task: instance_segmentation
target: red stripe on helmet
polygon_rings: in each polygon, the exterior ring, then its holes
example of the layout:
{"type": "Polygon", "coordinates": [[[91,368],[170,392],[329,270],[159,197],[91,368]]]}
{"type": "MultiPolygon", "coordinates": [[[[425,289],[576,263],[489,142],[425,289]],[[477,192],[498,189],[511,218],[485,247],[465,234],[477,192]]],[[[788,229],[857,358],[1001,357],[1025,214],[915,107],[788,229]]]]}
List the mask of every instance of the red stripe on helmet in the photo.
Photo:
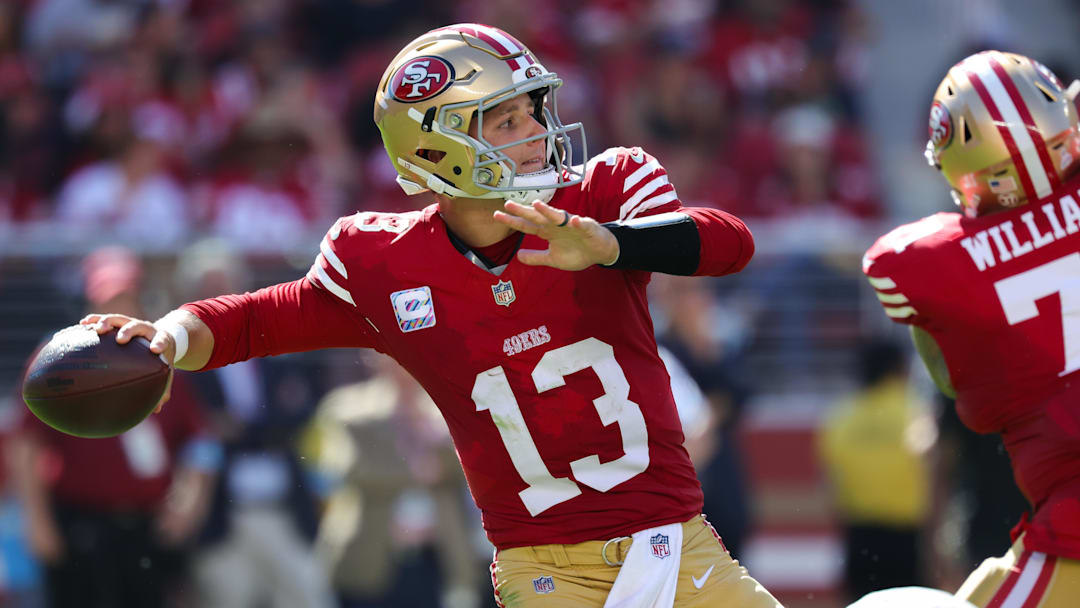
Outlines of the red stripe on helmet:
{"type": "Polygon", "coordinates": [[[503,35],[515,44],[523,54],[518,59],[520,61],[524,60],[529,65],[535,64],[535,62],[527,51],[527,47],[514,36],[503,30],[497,30],[503,35]]]}
{"type": "MultiPolygon", "coordinates": [[[[469,34],[480,39],[490,45],[495,51],[501,55],[508,55],[514,52],[521,52],[524,46],[516,51],[512,51],[482,29],[483,26],[477,25],[475,26],[457,26],[450,28],[461,32],[469,34]]],[[[505,59],[512,71],[524,67],[519,61],[517,57],[505,59]]],[[[510,40],[514,40],[503,32],[499,31],[510,40]]]]}
{"type": "Polygon", "coordinates": [[[993,55],[988,55],[987,60],[994,72],[998,75],[1025,125],[1035,145],[1036,150],[1042,163],[1052,190],[1056,191],[1060,185],[1059,179],[1042,136],[1036,125],[1034,120],[1015,83],[1005,70],[993,55]]]}
{"type": "Polygon", "coordinates": [[[974,71],[967,68],[966,72],[970,81],[992,117],[1016,167],[1023,187],[1029,201],[1037,200],[1037,196],[1025,163],[1013,137],[1003,119],[999,109],[979,77],[974,71]]]}

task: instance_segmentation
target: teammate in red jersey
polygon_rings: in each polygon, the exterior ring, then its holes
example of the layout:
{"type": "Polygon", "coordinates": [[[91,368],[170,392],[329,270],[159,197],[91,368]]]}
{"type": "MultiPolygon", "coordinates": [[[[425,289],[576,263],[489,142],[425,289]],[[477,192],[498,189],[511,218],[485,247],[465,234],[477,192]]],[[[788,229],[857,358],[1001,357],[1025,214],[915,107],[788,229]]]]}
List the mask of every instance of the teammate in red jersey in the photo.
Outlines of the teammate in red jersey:
{"type": "Polygon", "coordinates": [[[1075,103],[1080,81],[1065,90],[1060,81],[1040,63],[1019,55],[990,51],[974,55],[952,67],[938,88],[930,112],[928,160],[943,172],[963,213],[938,213],[884,235],[867,253],[862,266],[890,318],[911,325],[914,342],[937,385],[955,399],[961,420],[974,431],[1000,433],[1012,460],[1016,482],[1033,504],[1033,515],[1014,529],[1014,545],[1003,557],[985,560],[956,594],[981,607],[1074,607],[1080,594],[1080,373],[1080,176],[1080,130],[1075,103]]]}
{"type": "Polygon", "coordinates": [[[574,164],[574,139],[584,140],[581,124],[562,124],[554,98],[561,81],[512,36],[488,25],[465,24],[436,29],[409,43],[388,66],[375,97],[375,119],[403,190],[410,195],[432,190],[436,202],[420,211],[398,214],[364,212],[337,220],[323,240],[316,260],[306,278],[257,291],[186,304],[154,325],[119,315],[90,315],[83,322],[117,329],[120,342],[142,335],[182,369],[209,369],[253,357],[330,347],[370,347],[391,355],[422,383],[444,414],[486,530],[497,550],[491,572],[497,600],[508,606],[777,606],[777,601],[732,559],[701,514],[702,492],[686,450],[667,374],[658,354],[644,291],[651,273],[721,275],[741,271],[753,253],[753,238],[740,220],[719,210],[682,207],[660,161],[638,148],[609,150],[583,164],[574,164]]]}

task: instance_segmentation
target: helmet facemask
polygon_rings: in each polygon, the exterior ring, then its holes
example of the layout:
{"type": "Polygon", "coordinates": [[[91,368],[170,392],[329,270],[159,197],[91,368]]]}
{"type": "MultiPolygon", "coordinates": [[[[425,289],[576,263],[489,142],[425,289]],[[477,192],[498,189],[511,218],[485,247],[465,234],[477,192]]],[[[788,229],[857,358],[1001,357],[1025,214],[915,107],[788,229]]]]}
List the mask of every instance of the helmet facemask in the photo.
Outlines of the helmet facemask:
{"type": "Polygon", "coordinates": [[[478,198],[502,198],[525,204],[536,200],[549,201],[557,188],[570,186],[580,183],[584,176],[583,165],[574,163],[574,147],[571,134],[575,132],[580,137],[583,154],[587,146],[582,123],[563,124],[558,116],[556,90],[563,82],[551,72],[535,76],[520,84],[512,85],[471,102],[447,104],[440,112],[470,111],[476,122],[475,136],[465,135],[467,141],[474,150],[476,161],[473,167],[472,178],[474,185],[490,194],[478,198]],[[498,145],[491,144],[483,137],[484,115],[498,105],[523,93],[529,94],[534,106],[533,118],[545,128],[545,132],[526,138],[498,145]],[[544,139],[548,165],[544,168],[530,173],[519,173],[516,162],[505,153],[506,149],[544,139]]]}

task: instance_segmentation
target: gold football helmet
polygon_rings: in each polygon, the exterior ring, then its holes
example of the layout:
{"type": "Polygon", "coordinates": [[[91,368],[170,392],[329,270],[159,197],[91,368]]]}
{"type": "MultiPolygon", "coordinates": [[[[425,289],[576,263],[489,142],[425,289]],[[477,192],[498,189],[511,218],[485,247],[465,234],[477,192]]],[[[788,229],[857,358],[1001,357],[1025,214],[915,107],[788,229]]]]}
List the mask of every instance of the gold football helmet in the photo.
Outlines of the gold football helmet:
{"type": "Polygon", "coordinates": [[[929,163],[941,171],[951,186],[954,201],[971,217],[1003,208],[1011,208],[1048,196],[1080,166],[1080,125],[1074,100],[1080,88],[1080,82],[1075,82],[1066,90],[1056,76],[1043,65],[1025,56],[997,51],[985,51],[966,58],[951,68],[935,92],[929,118],[929,138],[925,154],[929,163]]]}
{"type": "Polygon", "coordinates": [[[393,166],[398,171],[397,181],[409,196],[429,190],[446,196],[473,198],[502,198],[524,203],[538,199],[548,201],[557,189],[582,182],[583,169],[574,165],[571,132],[578,131],[585,158],[585,136],[581,123],[564,125],[558,116],[555,92],[562,82],[555,73],[548,71],[525,46],[501,29],[478,24],[457,24],[433,30],[408,43],[390,63],[382,77],[375,97],[374,118],[393,166]],[[482,137],[484,111],[525,92],[534,100],[534,117],[547,130],[534,136],[495,147],[482,137]],[[515,163],[504,151],[510,147],[545,138],[550,163],[541,171],[519,174],[515,163]],[[473,121],[477,121],[474,137],[469,133],[473,121]]]}

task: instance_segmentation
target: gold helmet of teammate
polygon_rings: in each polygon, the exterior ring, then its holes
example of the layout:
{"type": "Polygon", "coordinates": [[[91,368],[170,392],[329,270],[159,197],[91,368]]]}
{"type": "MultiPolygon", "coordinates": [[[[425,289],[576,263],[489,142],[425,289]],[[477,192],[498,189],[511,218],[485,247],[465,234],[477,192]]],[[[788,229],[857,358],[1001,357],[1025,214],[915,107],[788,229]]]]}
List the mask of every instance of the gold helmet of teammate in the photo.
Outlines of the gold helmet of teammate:
{"type": "Polygon", "coordinates": [[[1074,100],[1080,88],[1080,82],[1075,82],[1066,90],[1056,76],[1043,65],[1025,56],[997,51],[985,51],[968,57],[951,68],[935,92],[929,118],[929,138],[925,154],[930,164],[941,171],[951,186],[954,201],[971,217],[1006,208],[1016,207],[1047,196],[1080,167],[1080,125],[1074,100]]]}
{"type": "Polygon", "coordinates": [[[527,203],[537,199],[549,201],[555,189],[581,183],[582,169],[574,166],[571,132],[577,131],[585,148],[584,130],[579,122],[564,126],[558,116],[555,92],[562,82],[554,72],[549,72],[523,44],[502,30],[481,24],[457,24],[433,30],[408,43],[390,63],[382,77],[375,97],[374,119],[381,132],[386,150],[398,174],[397,181],[408,195],[429,191],[452,197],[507,199],[527,203]],[[526,92],[534,102],[534,117],[546,130],[536,136],[495,146],[483,139],[484,111],[526,92]],[[515,163],[504,151],[509,147],[545,138],[549,163],[542,170],[520,174],[515,163]],[[478,120],[472,133],[469,127],[478,120]]]}

